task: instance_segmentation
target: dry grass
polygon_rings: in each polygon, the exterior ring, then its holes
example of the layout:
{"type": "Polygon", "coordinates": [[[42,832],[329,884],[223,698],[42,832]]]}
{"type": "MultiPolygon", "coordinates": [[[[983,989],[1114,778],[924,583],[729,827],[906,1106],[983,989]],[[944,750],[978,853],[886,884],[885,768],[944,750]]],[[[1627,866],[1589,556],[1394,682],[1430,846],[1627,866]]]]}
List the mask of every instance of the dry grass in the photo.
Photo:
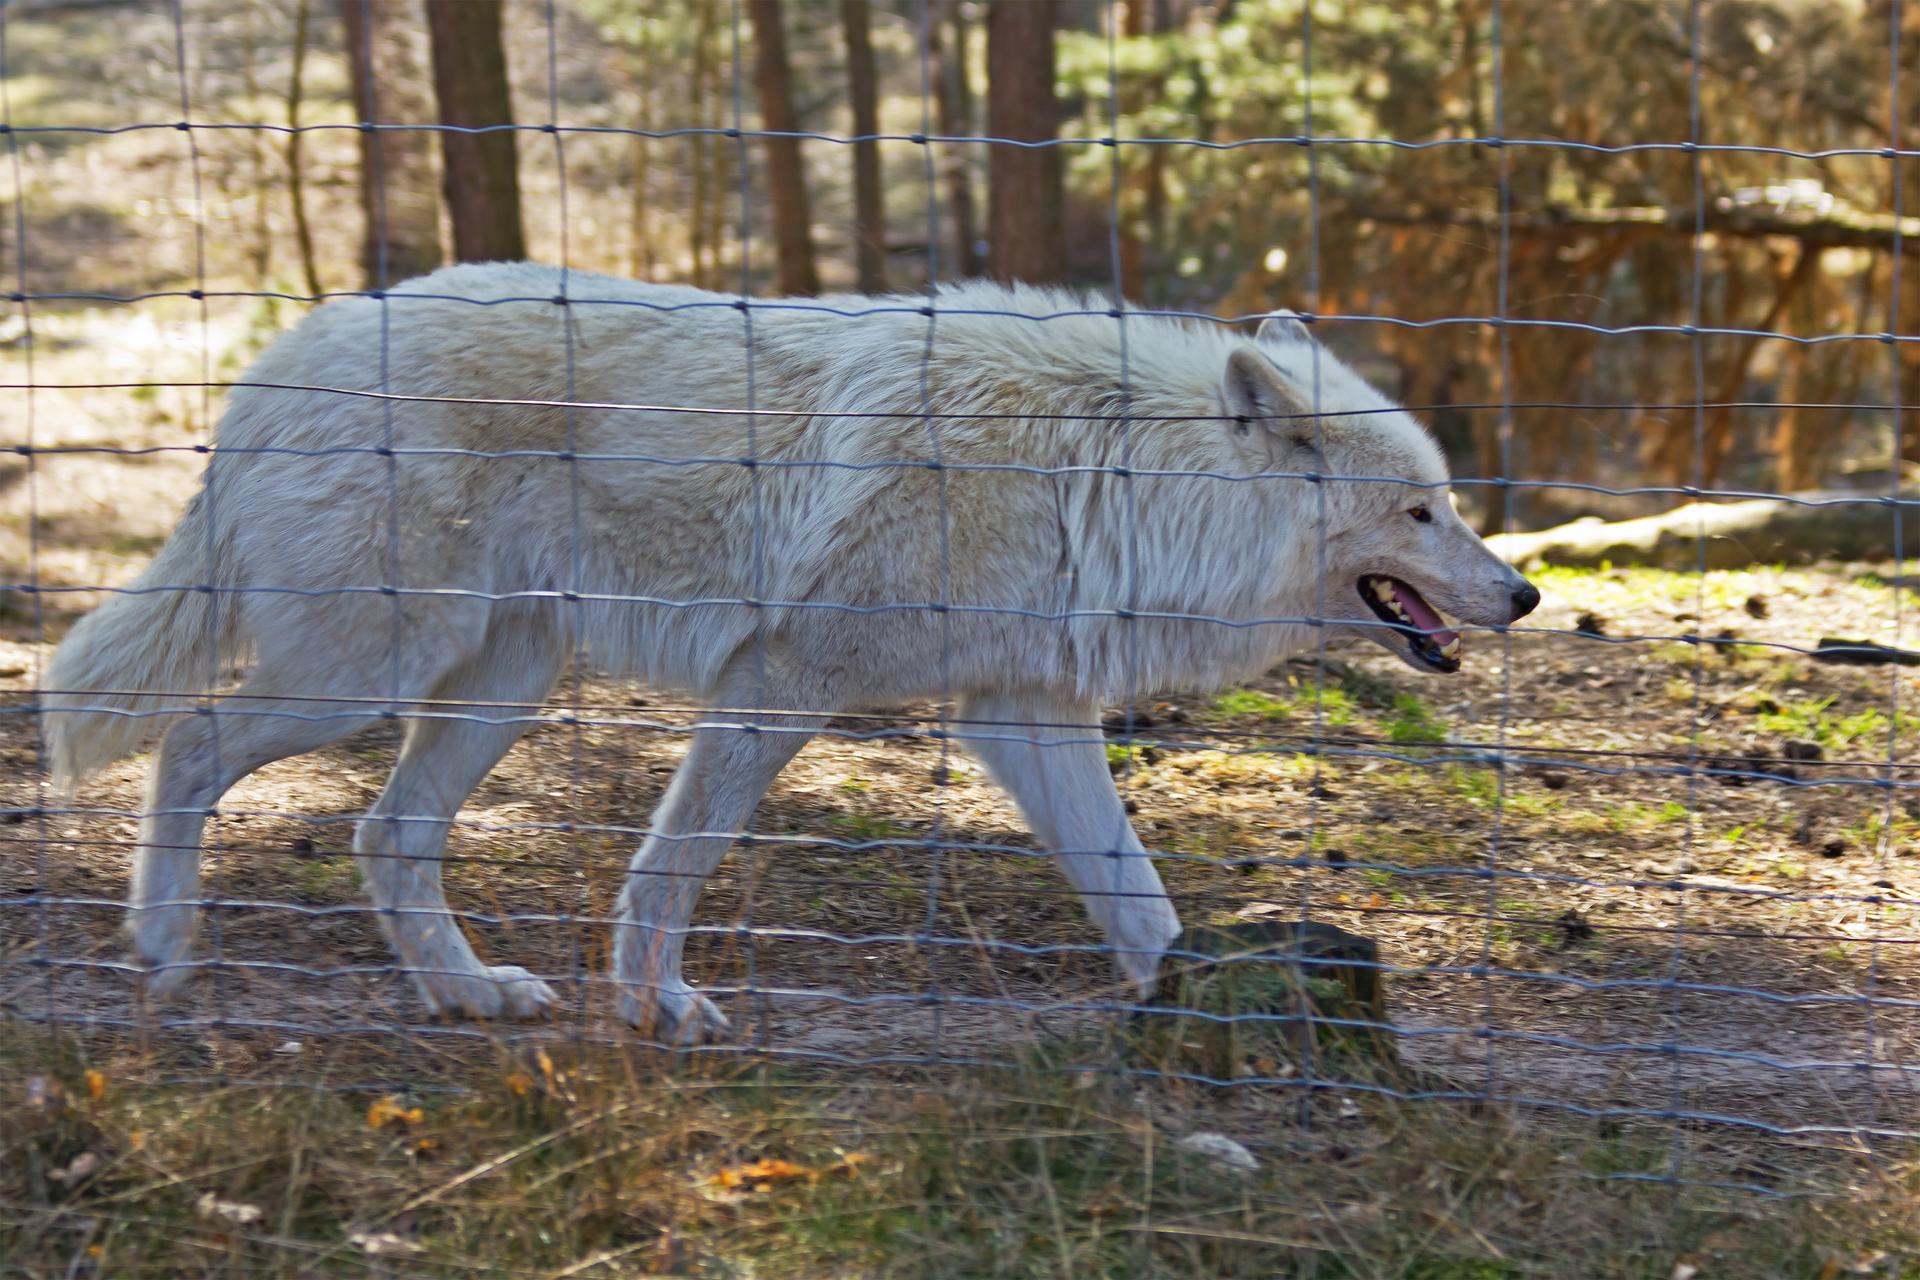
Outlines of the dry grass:
{"type": "Polygon", "coordinates": [[[129,1047],[107,1056],[20,1038],[0,1060],[9,1104],[0,1117],[0,1254],[19,1275],[495,1274],[557,1276],[1239,1276],[1465,1278],[1903,1275],[1916,1247],[1912,1172],[1860,1161],[1846,1194],[1762,1200],[1664,1184],[1670,1152],[1658,1131],[1591,1126],[1500,1110],[1329,1093],[1303,1113],[1297,1095],[1235,1095],[1095,1071],[1057,1071],[1045,1053],[1000,1070],[803,1071],[564,1047],[526,1057],[501,1046],[495,1063],[449,1067],[424,1054],[395,1096],[292,1087],[326,1074],[325,1061],[304,1062],[263,1085],[155,1084],[165,1065],[129,1047]],[[1236,1174],[1174,1145],[1185,1134],[1223,1127],[1252,1131],[1258,1169],[1236,1174]]]}

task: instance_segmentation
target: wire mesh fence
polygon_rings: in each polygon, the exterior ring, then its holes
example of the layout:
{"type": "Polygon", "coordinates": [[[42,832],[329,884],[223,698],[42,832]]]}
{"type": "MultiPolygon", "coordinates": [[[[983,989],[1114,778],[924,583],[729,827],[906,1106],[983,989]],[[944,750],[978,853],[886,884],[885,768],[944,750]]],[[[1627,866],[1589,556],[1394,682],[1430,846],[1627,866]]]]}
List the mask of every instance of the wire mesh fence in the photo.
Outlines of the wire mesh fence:
{"type": "MultiPolygon", "coordinates": [[[[1901,5],[1883,6],[1888,137],[1721,140],[1702,96],[1719,4],[1647,7],[1686,124],[1684,136],[1534,136],[1510,112],[1513,6],[1458,7],[1480,83],[1474,128],[1404,137],[1350,131],[1351,21],[1364,5],[1251,6],[1287,39],[1290,109],[1261,130],[1200,138],[1141,120],[1119,7],[1081,14],[1086,131],[1019,139],[942,125],[953,38],[945,5],[883,7],[879,47],[896,93],[874,132],[765,128],[753,98],[754,29],[740,4],[639,7],[634,37],[590,5],[509,5],[519,124],[452,126],[355,98],[342,119],[267,118],[259,83],[289,56],[278,8],[187,4],[116,9],[117,40],[145,54],[123,97],[87,108],[47,89],[109,65],[78,6],[0,8],[8,170],[8,762],[0,988],[10,1026],[165,1044],[163,1078],[389,1089],[444,1045],[678,1043],[685,1053],[861,1068],[1034,1062],[1299,1100],[1298,1125],[1353,1097],[1505,1103],[1660,1135],[1653,1158],[1596,1175],[1778,1194],[1802,1154],[1880,1154],[1914,1136],[1910,718],[1903,631],[1905,352],[1901,5]],[[1667,567],[1530,564],[1541,612],[1510,617],[1516,585],[1465,530],[1402,414],[1347,367],[1387,382],[1399,352],[1467,330],[1480,381],[1401,387],[1455,449],[1459,505],[1490,534],[1566,509],[1632,515],[1687,498],[1833,515],[1859,566],[1723,566],[1708,507],[1671,526],[1667,567]],[[377,194],[391,149],[448,134],[514,137],[537,268],[462,267],[403,285],[378,234],[363,288],[351,236],[268,206],[259,175],[351,166],[377,194]],[[821,173],[867,142],[891,169],[892,293],[780,297],[764,147],[785,138],[821,173]],[[1139,175],[1192,154],[1286,166],[1298,216],[1217,313],[1195,300],[1209,243],[1142,245],[1139,175]],[[995,150],[1052,153],[1073,169],[1072,290],[966,284],[951,179],[995,150]],[[1604,221],[1681,238],[1681,278],[1634,282],[1596,319],[1514,288],[1597,220],[1540,191],[1538,154],[1635,167],[1672,207],[1604,221]],[[1884,322],[1836,329],[1792,301],[1741,311],[1723,246],[1785,239],[1872,260],[1848,278],[1884,322]],[[1398,216],[1478,239],[1479,275],[1413,313],[1374,309],[1352,274],[1398,216]],[[635,123],[607,60],[681,21],[699,29],[704,94],[635,123]],[[1885,469],[1842,493],[1739,471],[1739,443],[1782,416],[1885,469]],[[1486,181],[1472,208],[1369,208],[1364,155],[1417,165],[1458,150],[1486,181]],[[1747,162],[1879,173],[1888,207],[1853,216],[1734,186],[1747,162]],[[1759,346],[1803,363],[1846,350],[1847,376],[1790,383],[1747,364],[1759,346]],[[94,608],[97,659],[55,664],[55,646],[94,608]],[[1680,394],[1636,384],[1637,362],[1681,368],[1680,394]],[[1665,432],[1644,465],[1628,422],[1665,432]],[[108,768],[70,796],[47,776],[108,768]],[[136,858],[134,949],[119,933],[136,858]],[[159,754],[110,763],[165,730],[159,754]],[[691,227],[676,260],[659,225],[691,227]]],[[[336,179],[325,209],[379,201],[336,179]]]]}

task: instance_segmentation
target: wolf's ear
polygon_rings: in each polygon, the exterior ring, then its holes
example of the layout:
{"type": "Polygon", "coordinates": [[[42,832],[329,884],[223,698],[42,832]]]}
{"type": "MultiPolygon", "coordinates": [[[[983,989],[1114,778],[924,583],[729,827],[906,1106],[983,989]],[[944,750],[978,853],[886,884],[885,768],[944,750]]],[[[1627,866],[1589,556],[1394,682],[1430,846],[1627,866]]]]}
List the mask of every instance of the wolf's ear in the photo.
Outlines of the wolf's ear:
{"type": "Polygon", "coordinates": [[[1306,324],[1297,313],[1285,310],[1276,312],[1260,323],[1255,336],[1259,343],[1276,345],[1307,344],[1313,343],[1313,338],[1306,324]]]}
{"type": "Polygon", "coordinates": [[[1272,362],[1256,349],[1243,347],[1229,355],[1223,381],[1223,399],[1236,435],[1251,436],[1257,433],[1269,436],[1297,438],[1296,442],[1311,447],[1313,434],[1310,408],[1284,379],[1272,362]]]}

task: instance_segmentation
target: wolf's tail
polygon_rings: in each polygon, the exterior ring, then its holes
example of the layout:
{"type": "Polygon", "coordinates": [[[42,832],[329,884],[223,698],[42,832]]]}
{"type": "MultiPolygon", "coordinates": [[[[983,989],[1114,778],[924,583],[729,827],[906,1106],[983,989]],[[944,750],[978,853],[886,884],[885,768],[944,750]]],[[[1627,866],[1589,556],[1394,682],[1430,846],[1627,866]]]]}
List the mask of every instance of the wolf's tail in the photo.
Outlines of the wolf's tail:
{"type": "Polygon", "coordinates": [[[69,795],[87,776],[131,754],[213,683],[220,664],[232,652],[232,611],[214,582],[209,562],[208,529],[198,495],[159,554],[141,577],[80,621],[58,647],[47,673],[47,690],[41,700],[48,760],[56,785],[69,795]]]}

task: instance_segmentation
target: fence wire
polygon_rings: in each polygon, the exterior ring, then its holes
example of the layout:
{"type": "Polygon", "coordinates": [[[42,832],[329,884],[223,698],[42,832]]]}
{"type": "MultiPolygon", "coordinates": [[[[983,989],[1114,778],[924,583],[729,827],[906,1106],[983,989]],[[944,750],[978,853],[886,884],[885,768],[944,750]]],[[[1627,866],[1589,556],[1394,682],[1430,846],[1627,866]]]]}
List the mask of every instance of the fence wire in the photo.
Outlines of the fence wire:
{"type": "MultiPolygon", "coordinates": [[[[208,119],[197,99],[196,32],[232,9],[183,0],[169,9],[177,119],[20,122],[18,33],[47,7],[0,4],[0,89],[11,191],[6,445],[18,461],[20,559],[8,551],[8,642],[26,656],[3,709],[12,779],[0,810],[10,881],[0,887],[0,1007],[9,1021],[177,1040],[631,1044],[645,1036],[608,1016],[623,988],[607,970],[625,858],[638,841],[734,843],[685,936],[696,987],[733,1018],[730,1036],[682,1050],[853,1066],[1006,1064],[1050,1043],[1060,1064],[1244,1090],[1494,1102],[1654,1127],[1671,1139],[1660,1168],[1604,1175],[1780,1193],[1766,1176],[1720,1180],[1690,1163],[1698,1135],[1732,1132],[1847,1151],[1920,1136],[1912,1108],[1920,994],[1902,827],[1920,780],[1903,748],[1902,560],[1909,496],[1895,466],[1884,490],[1806,493],[1714,480],[1706,461],[1712,412],[1878,414],[1902,440],[1900,271],[1909,226],[1901,199],[1901,5],[1889,9],[1887,145],[1831,148],[1715,142],[1702,103],[1701,0],[1687,4],[1689,136],[1616,143],[1507,134],[1507,15],[1495,0],[1486,25],[1492,132],[1444,139],[1349,136],[1317,130],[1314,61],[1329,7],[1300,9],[1301,126],[1245,139],[1123,136],[1118,18],[1107,12],[1107,133],[1032,141],[936,130],[932,7],[896,5],[919,122],[912,133],[754,129],[744,63],[753,42],[738,0],[725,4],[729,93],[709,124],[649,129],[568,119],[578,15],[559,0],[509,5],[509,22],[540,29],[540,123],[491,126],[208,119]],[[1136,369],[1164,325],[1243,330],[1288,304],[1344,352],[1385,333],[1484,330],[1494,397],[1407,407],[1492,419],[1498,470],[1452,482],[1515,530],[1511,498],[1766,501],[1797,510],[1883,509],[1891,530],[1889,644],[1712,630],[1719,599],[1704,510],[1676,599],[1692,607],[1679,631],[1574,619],[1587,579],[1552,576],[1541,622],[1460,627],[1480,674],[1451,726],[1423,707],[1454,699],[1378,659],[1332,653],[1327,506],[1337,488],[1404,484],[1404,476],[1155,466],[1138,458],[1136,435],[1219,418],[1136,412],[1136,369]],[[523,136],[522,167],[552,172],[530,203],[550,223],[557,296],[235,286],[212,270],[206,140],[369,134],[376,181],[386,138],[507,132],[523,136]],[[993,743],[1101,750],[1187,925],[1327,921],[1378,941],[1377,954],[1292,954],[1282,969],[1308,975],[1267,1006],[1226,1008],[1130,991],[1049,859],[968,758],[993,743]],[[134,562],[46,505],[62,484],[112,484],[93,505],[139,509],[146,469],[252,459],[259,466],[381,459],[379,580],[352,587],[209,581],[128,586],[134,562]],[[198,707],[215,765],[249,723],[372,728],[374,744],[284,764],[206,804],[209,880],[182,900],[206,921],[184,996],[164,1006],[141,999],[153,966],[124,955],[116,933],[134,824],[156,818],[126,766],[70,798],[47,785],[49,719],[83,712],[175,723],[198,707]],[[1729,156],[1884,162],[1892,184],[1886,329],[1831,333],[1713,322],[1709,165],[1729,156]],[[1512,295],[1515,156],[1537,151],[1688,160],[1693,250],[1684,324],[1543,317],[1512,295]],[[451,832],[446,852],[380,853],[448,869],[458,923],[559,990],[554,1022],[432,1021],[376,933],[445,914],[432,906],[367,906],[351,881],[349,844],[402,730],[462,725],[524,739],[460,813],[378,811],[396,851],[409,831],[451,832]],[[359,671],[360,688],[238,689],[217,649],[191,687],[99,687],[103,703],[48,703],[53,644],[90,605],[149,594],[211,600],[214,618],[252,598],[390,600],[386,669],[359,671]],[[1185,149],[1304,156],[1309,242],[1297,295],[1239,315],[1140,302],[1123,253],[1127,151],[1185,149]],[[863,706],[791,709],[770,692],[768,627],[751,628],[752,695],[715,705],[602,677],[589,641],[592,611],[938,620],[933,696],[911,706],[863,706]],[[1322,290],[1322,167],[1355,150],[1492,154],[1496,278],[1491,312],[1412,317],[1363,311],[1322,290]],[[1104,287],[1085,303],[1038,310],[949,305],[942,158],[998,146],[1105,157],[1104,287]],[[771,138],[836,149],[872,142],[920,188],[921,279],[887,297],[772,297],[759,147],[771,138]],[[730,154],[734,289],[698,297],[601,297],[591,271],[613,257],[570,202],[570,149],[609,139],[699,145],[730,154]],[[1274,617],[1152,607],[1141,588],[1139,484],[1315,485],[1314,608],[1274,617]],[[966,599],[955,587],[955,492],[989,479],[1116,482],[1126,536],[1116,598],[1073,608],[966,599]],[[776,479],[931,473],[937,591],[869,602],[782,593],[767,530],[776,479]],[[100,140],[172,131],[186,163],[188,270],[126,288],[100,288],[30,216],[57,157],[100,140]],[[618,468],[734,473],[747,496],[749,595],[603,590],[588,563],[608,552],[583,495],[618,468]],[[565,466],[569,558],[548,587],[420,578],[408,561],[408,468],[565,466]],[[1043,628],[1116,623],[1128,689],[1098,722],[970,717],[956,650],[976,619],[1043,628]],[[1096,416],[944,407],[935,363],[951,325],[1017,320],[1042,350],[1052,327],[1093,319],[1117,331],[1111,407],[1096,416]],[[737,312],[743,404],[602,400],[578,394],[579,316],[623,308],[668,324],[737,312]],[[403,669],[411,607],[565,611],[571,671],[544,697],[422,696],[403,669]],[[767,394],[758,331],[791,316],[922,318],[916,403],[797,409],[767,394]],[[1882,718],[1821,753],[1727,737],[1713,678],[1736,661],[1886,660],[1882,718]],[[560,311],[557,365],[512,394],[420,393],[393,340],[427,304],[560,311]],[[1645,484],[1529,473],[1514,446],[1520,413],[1690,414],[1693,482],[1645,484]],[[1691,398],[1530,399],[1516,392],[1514,340],[1532,330],[1680,340],[1691,348],[1691,398]],[[816,742],[742,827],[667,831],[644,819],[697,735],[816,742]],[[273,328],[342,297],[379,301],[378,342],[350,387],[239,373],[229,306],[270,307],[273,328]],[[1886,347],[1888,394],[1826,399],[1713,394],[1706,352],[1713,339],[1886,347]],[[1780,825],[1822,794],[1856,795],[1873,869],[1846,877],[1701,871],[1729,826],[1780,825]],[[1140,687],[1145,625],[1310,636],[1240,704],[1140,687]],[[244,388],[320,414],[356,401],[379,405],[379,444],[228,444],[214,430],[220,398],[244,388]],[[1117,429],[1117,461],[1050,465],[950,456],[947,432],[997,418],[1052,432],[1117,429]],[[564,447],[452,447],[408,441],[407,414],[433,404],[559,416],[564,447]],[[71,315],[127,317],[184,303],[192,322],[79,378],[45,352],[71,341],[71,315]],[[859,430],[912,422],[922,443],[912,456],[853,460],[788,453],[778,432],[811,421],[859,430]],[[49,420],[93,402],[135,418],[160,396],[190,408],[147,441],[87,441],[49,420]],[[1204,1060],[1185,1051],[1210,1028],[1280,1032],[1305,1051],[1204,1060]],[[649,427],[741,423],[746,453],[653,447],[649,427]],[[1685,646],[1660,693],[1612,693],[1669,647],[1685,646]],[[1323,984],[1377,974],[1385,1004],[1336,999],[1323,984]],[[635,447],[597,450],[580,432],[586,415],[616,423],[635,447]],[[1170,1024],[1171,1051],[1142,1058],[1128,1041],[1170,1024]],[[1687,723],[1674,742],[1642,721],[1677,705],[1687,723]],[[1584,688],[1589,705],[1565,713],[1549,692],[1584,688]],[[1395,1070],[1351,1048],[1380,1038],[1395,1070]],[[115,466],[106,483],[69,468],[115,466]]],[[[211,464],[199,503],[206,564],[221,563],[226,476],[211,464]]],[[[1301,424],[1322,432],[1392,410],[1327,410],[1318,345],[1301,424]]],[[[260,1059],[225,1051],[182,1078],[244,1084],[260,1059]]],[[[266,1084],[390,1089],[392,1066],[356,1075],[266,1084]]],[[[1215,965],[1190,939],[1167,952],[1167,972],[1215,965]]]]}

